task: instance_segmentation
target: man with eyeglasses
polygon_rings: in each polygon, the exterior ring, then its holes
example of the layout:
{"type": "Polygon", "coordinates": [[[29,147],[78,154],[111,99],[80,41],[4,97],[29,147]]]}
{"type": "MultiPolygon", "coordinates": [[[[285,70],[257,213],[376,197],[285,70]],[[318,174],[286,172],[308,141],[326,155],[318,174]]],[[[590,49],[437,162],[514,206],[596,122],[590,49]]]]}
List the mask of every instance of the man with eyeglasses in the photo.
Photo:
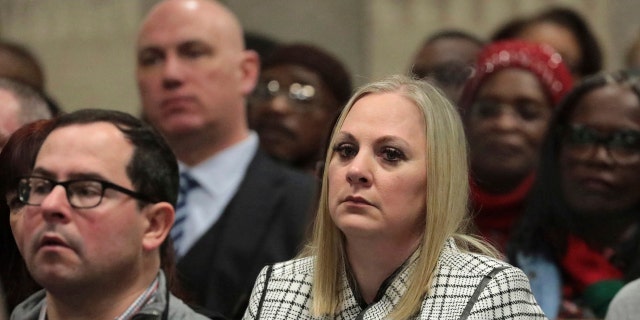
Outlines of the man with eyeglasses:
{"type": "Polygon", "coordinates": [[[44,289],[34,294],[14,309],[11,319],[128,319],[140,317],[146,319],[207,319],[192,310],[170,293],[172,262],[170,241],[167,237],[173,223],[178,181],[177,163],[170,149],[159,134],[132,116],[117,111],[83,110],[61,116],[54,124],[38,151],[31,174],[19,179],[13,191],[9,191],[6,199],[10,209],[10,221],[14,237],[31,275],[44,289]]]}
{"type": "Polygon", "coordinates": [[[478,55],[484,46],[484,41],[469,32],[457,29],[442,29],[428,36],[421,44],[417,50],[411,62],[410,71],[413,76],[430,81],[443,90],[452,103],[457,104],[467,80],[473,71],[473,65],[478,55]]]}
{"type": "Polygon", "coordinates": [[[219,311],[231,318],[240,318],[244,312],[255,279],[264,265],[293,258],[300,248],[310,218],[314,184],[311,177],[290,170],[276,163],[260,150],[257,134],[248,129],[246,109],[247,95],[254,89],[259,69],[257,53],[244,48],[242,28],[233,13],[218,2],[202,0],[169,0],[159,2],[145,18],[139,31],[136,48],[137,56],[136,76],[142,104],[142,114],[165,136],[180,162],[181,185],[172,237],[175,242],[181,279],[198,303],[209,309],[219,311]]]}
{"type": "Polygon", "coordinates": [[[331,125],[340,110],[349,99],[351,92],[351,81],[349,73],[341,62],[331,54],[316,46],[299,43],[282,46],[277,49],[265,60],[258,84],[250,100],[249,117],[251,127],[258,132],[261,147],[274,158],[295,168],[314,174],[318,163],[323,155],[322,148],[331,125]]]}

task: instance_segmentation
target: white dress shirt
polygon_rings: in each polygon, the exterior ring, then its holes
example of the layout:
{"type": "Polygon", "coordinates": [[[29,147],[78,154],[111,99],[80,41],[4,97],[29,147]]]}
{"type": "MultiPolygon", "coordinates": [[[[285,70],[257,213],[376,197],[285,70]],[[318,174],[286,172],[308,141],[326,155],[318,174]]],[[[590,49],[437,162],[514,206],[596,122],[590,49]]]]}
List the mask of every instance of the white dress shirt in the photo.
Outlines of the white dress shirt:
{"type": "Polygon", "coordinates": [[[189,173],[193,179],[197,181],[199,186],[191,190],[187,195],[185,208],[188,213],[184,225],[184,233],[176,250],[179,257],[184,256],[203,234],[211,228],[220,217],[228,204],[236,193],[246,173],[248,167],[258,149],[259,141],[256,133],[251,131],[248,137],[242,141],[218,153],[209,159],[193,167],[189,167],[179,162],[180,171],[189,173]]]}

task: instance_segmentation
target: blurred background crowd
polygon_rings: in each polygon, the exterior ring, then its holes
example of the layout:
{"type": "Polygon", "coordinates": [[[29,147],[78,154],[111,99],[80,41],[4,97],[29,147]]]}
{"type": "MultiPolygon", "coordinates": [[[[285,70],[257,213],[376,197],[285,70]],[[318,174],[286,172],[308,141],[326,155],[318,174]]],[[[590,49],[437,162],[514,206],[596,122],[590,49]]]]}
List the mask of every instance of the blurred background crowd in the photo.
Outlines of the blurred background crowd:
{"type": "MultiPolygon", "coordinates": [[[[495,245],[507,261],[523,269],[529,277],[534,295],[548,316],[566,318],[604,317],[612,297],[627,283],[640,277],[640,86],[640,24],[634,13],[640,12],[640,4],[630,0],[609,1],[579,0],[526,2],[507,0],[477,1],[412,0],[392,1],[271,1],[241,0],[226,2],[244,26],[246,45],[260,54],[261,70],[257,86],[247,100],[249,126],[256,131],[262,148],[274,159],[310,174],[315,174],[331,123],[356,86],[390,74],[408,74],[431,81],[445,93],[462,114],[470,149],[472,219],[477,233],[495,245]]],[[[0,0],[0,76],[15,79],[44,96],[49,114],[89,107],[121,110],[137,115],[141,109],[135,81],[135,39],[141,19],[157,1],[34,1],[0,0]]]]}
{"type": "MultiPolygon", "coordinates": [[[[531,15],[549,6],[560,5],[574,9],[586,19],[602,47],[603,65],[608,69],[615,70],[625,65],[625,54],[636,38],[640,25],[635,16],[640,4],[631,0],[608,1],[578,0],[513,1],[509,0],[477,1],[470,2],[462,0],[341,1],[236,0],[225,1],[238,16],[247,32],[265,36],[280,42],[311,42],[335,54],[354,75],[354,84],[359,85],[392,73],[403,73],[425,37],[442,29],[454,28],[469,32],[482,39],[488,39],[502,24],[515,17],[531,15]]],[[[135,65],[134,45],[138,25],[149,9],[158,0],[66,1],[0,0],[0,37],[26,45],[41,62],[46,74],[46,85],[52,96],[70,111],[89,105],[106,108],[137,112],[138,97],[132,72],[135,65]]]]}

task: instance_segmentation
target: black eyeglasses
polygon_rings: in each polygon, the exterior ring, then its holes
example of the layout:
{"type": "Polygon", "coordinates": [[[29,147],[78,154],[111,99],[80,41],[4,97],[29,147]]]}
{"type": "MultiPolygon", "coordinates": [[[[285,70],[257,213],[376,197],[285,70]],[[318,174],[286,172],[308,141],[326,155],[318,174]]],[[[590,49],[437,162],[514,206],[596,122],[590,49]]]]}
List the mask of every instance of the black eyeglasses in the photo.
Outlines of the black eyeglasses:
{"type": "Polygon", "coordinates": [[[598,145],[603,145],[612,158],[619,164],[629,164],[640,161],[640,131],[632,130],[621,130],[615,131],[609,134],[605,134],[595,129],[584,125],[576,124],[572,124],[565,129],[564,140],[565,150],[571,152],[571,154],[577,157],[584,157],[591,156],[598,145]]]}
{"type": "Polygon", "coordinates": [[[313,100],[316,94],[316,88],[311,85],[294,82],[287,87],[282,84],[277,80],[270,80],[265,82],[259,82],[253,94],[254,99],[265,101],[273,98],[280,94],[285,94],[293,105],[299,107],[303,107],[313,100]]]}
{"type": "Polygon", "coordinates": [[[65,188],[66,195],[70,205],[74,208],[79,209],[85,209],[97,207],[101,202],[106,189],[112,189],[123,193],[136,199],[148,202],[154,202],[148,197],[139,193],[106,181],[95,179],[86,179],[70,180],[61,182],[41,177],[27,177],[19,180],[18,185],[18,199],[24,204],[37,206],[42,204],[45,199],[58,184],[65,188]]]}

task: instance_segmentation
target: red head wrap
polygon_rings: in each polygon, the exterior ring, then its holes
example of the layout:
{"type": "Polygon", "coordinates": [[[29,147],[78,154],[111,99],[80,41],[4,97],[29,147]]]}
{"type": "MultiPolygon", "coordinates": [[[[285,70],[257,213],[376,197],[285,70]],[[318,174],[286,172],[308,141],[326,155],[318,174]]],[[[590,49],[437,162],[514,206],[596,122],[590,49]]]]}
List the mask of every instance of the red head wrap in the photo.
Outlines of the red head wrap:
{"type": "Polygon", "coordinates": [[[551,47],[545,44],[532,43],[519,40],[507,40],[489,44],[482,50],[477,59],[474,72],[465,86],[459,105],[464,111],[472,104],[481,85],[489,76],[503,69],[512,68],[517,68],[529,71],[536,76],[550,99],[552,107],[556,106],[573,85],[572,77],[568,69],[563,62],[562,57],[551,47]]]}

